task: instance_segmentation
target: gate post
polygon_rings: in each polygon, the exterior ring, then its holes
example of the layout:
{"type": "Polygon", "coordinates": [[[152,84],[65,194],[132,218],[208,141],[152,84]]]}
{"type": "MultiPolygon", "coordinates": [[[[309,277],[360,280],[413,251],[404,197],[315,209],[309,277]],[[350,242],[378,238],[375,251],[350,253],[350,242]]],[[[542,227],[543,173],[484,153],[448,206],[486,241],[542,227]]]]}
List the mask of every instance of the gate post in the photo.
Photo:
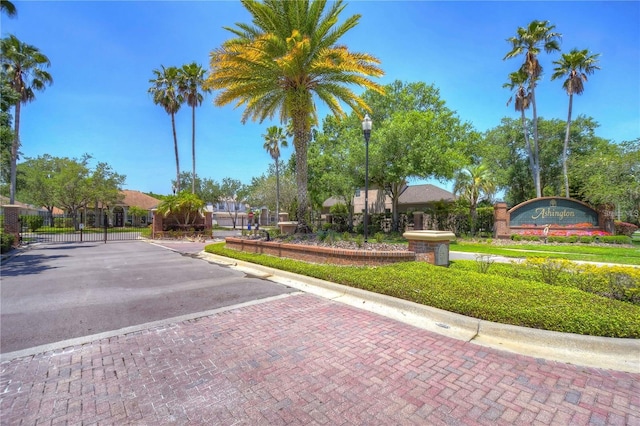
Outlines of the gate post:
{"type": "Polygon", "coordinates": [[[163,230],[163,216],[156,210],[158,209],[152,209],[153,218],[152,227],[152,239],[161,238],[163,230]]]}
{"type": "Polygon", "coordinates": [[[213,213],[209,211],[205,211],[204,213],[205,231],[206,235],[212,237],[213,233],[212,229],[213,227],[212,217],[213,213]]]}
{"type": "Polygon", "coordinates": [[[19,215],[20,211],[20,206],[16,205],[3,205],[4,213],[4,231],[6,234],[13,235],[14,238],[13,243],[13,247],[18,247],[20,244],[20,235],[21,227],[19,215]]]}

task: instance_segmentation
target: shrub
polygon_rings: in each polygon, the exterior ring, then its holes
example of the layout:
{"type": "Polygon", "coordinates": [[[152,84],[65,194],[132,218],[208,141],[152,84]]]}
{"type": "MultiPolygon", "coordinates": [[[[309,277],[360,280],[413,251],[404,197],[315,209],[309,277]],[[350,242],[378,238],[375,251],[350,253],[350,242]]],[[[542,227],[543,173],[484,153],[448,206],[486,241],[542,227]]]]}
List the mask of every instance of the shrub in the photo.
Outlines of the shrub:
{"type": "Polygon", "coordinates": [[[599,237],[599,241],[606,244],[631,244],[632,242],[631,237],[623,235],[617,235],[615,236],[603,236],[599,237]]]}
{"type": "Polygon", "coordinates": [[[14,241],[14,236],[11,234],[0,233],[0,253],[6,253],[10,251],[13,245],[14,241]]]}
{"type": "Polygon", "coordinates": [[[65,218],[57,217],[59,218],[54,218],[54,227],[57,228],[69,228],[73,227],[73,220],[70,218],[65,218]]]}
{"type": "Polygon", "coordinates": [[[475,260],[478,268],[479,273],[487,273],[490,267],[494,262],[493,256],[491,255],[490,255],[479,254],[475,256],[475,260]]]}
{"type": "Polygon", "coordinates": [[[44,222],[43,216],[39,216],[35,215],[33,216],[21,216],[20,219],[23,226],[27,226],[33,233],[43,226],[44,222]]]}
{"type": "Polygon", "coordinates": [[[517,234],[512,234],[511,236],[511,240],[516,241],[522,241],[522,239],[523,239],[521,235],[517,234]]]}
{"type": "Polygon", "coordinates": [[[360,248],[362,248],[364,244],[364,236],[360,234],[358,234],[357,236],[356,234],[355,241],[356,245],[360,248]]]}
{"type": "Polygon", "coordinates": [[[574,243],[578,242],[578,236],[574,235],[567,237],[568,242],[573,244],[574,243]]]}
{"type": "Polygon", "coordinates": [[[348,232],[343,232],[341,237],[343,241],[350,242],[352,238],[351,234],[348,232]]]}
{"type": "Polygon", "coordinates": [[[526,258],[525,265],[530,268],[535,268],[539,270],[542,281],[548,284],[555,285],[560,284],[560,277],[562,273],[567,270],[570,263],[564,259],[542,258],[526,258]]]}
{"type": "Polygon", "coordinates": [[[349,216],[349,212],[346,204],[338,203],[330,207],[330,212],[332,216],[332,222],[331,229],[338,232],[343,232],[349,230],[349,222],[348,224],[349,216]]]}
{"type": "Polygon", "coordinates": [[[638,230],[638,226],[635,225],[630,223],[618,221],[614,221],[615,230],[615,234],[618,235],[622,235],[630,237],[634,232],[638,230]]]}
{"type": "Polygon", "coordinates": [[[581,236],[580,238],[580,242],[585,244],[589,244],[593,243],[594,239],[594,237],[586,236],[581,236]]]}

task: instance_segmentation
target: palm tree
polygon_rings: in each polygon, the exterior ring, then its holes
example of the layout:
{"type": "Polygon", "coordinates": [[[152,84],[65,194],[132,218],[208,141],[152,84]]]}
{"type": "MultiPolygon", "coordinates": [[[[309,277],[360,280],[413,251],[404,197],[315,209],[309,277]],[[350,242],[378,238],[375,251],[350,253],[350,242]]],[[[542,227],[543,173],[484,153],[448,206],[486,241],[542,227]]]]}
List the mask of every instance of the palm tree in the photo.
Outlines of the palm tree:
{"type": "Polygon", "coordinates": [[[481,198],[491,198],[495,192],[496,186],[494,179],[489,170],[485,165],[471,165],[457,173],[454,180],[454,185],[453,192],[460,198],[468,202],[470,206],[471,228],[471,234],[475,235],[475,225],[477,221],[477,205],[481,198]]]}
{"type": "Polygon", "coordinates": [[[565,191],[565,196],[569,198],[569,187],[567,165],[568,148],[572,113],[573,94],[580,95],[584,92],[584,84],[587,80],[587,76],[600,69],[597,64],[599,54],[590,55],[588,50],[582,50],[574,49],[566,54],[562,54],[561,59],[553,62],[556,66],[553,74],[551,80],[566,77],[563,86],[569,97],[568,116],[567,120],[564,144],[562,157],[565,191]]]}
{"type": "Polygon", "coordinates": [[[17,15],[17,11],[15,6],[11,1],[5,0],[0,0],[0,11],[6,13],[8,17],[14,17],[17,15]]]}
{"type": "MultiPolygon", "coordinates": [[[[532,105],[533,135],[534,142],[533,151],[535,158],[538,158],[539,147],[537,109],[535,94],[535,89],[538,81],[542,73],[542,67],[538,60],[538,55],[543,48],[547,53],[559,50],[559,40],[561,36],[559,33],[553,32],[555,26],[546,21],[538,21],[534,20],[525,28],[520,26],[517,30],[517,35],[506,40],[512,44],[512,50],[507,53],[504,58],[506,60],[524,54],[525,60],[521,68],[528,76],[531,107],[532,105]]],[[[541,198],[540,172],[539,163],[537,168],[533,170],[536,189],[536,196],[541,198]]]]}
{"type": "Polygon", "coordinates": [[[507,103],[507,107],[515,97],[514,105],[515,110],[521,113],[521,120],[525,144],[528,156],[530,168],[533,176],[534,185],[539,176],[535,171],[539,169],[539,159],[538,152],[533,152],[531,146],[525,112],[531,106],[531,93],[526,86],[528,79],[528,75],[523,69],[509,74],[509,81],[502,86],[511,90],[515,90],[514,94],[507,103]]]}
{"type": "Polygon", "coordinates": [[[267,133],[261,136],[266,140],[263,146],[275,162],[276,184],[276,215],[280,214],[279,206],[280,190],[279,179],[279,167],[280,147],[287,147],[288,145],[285,133],[284,133],[282,128],[275,126],[271,126],[267,128],[267,133]]]}
{"type": "Polygon", "coordinates": [[[197,63],[193,62],[182,66],[179,70],[179,90],[185,100],[186,104],[192,108],[192,193],[195,193],[196,173],[195,138],[195,108],[202,104],[204,97],[203,93],[211,91],[202,87],[205,80],[205,70],[197,63]]]}
{"type": "Polygon", "coordinates": [[[160,70],[156,69],[152,70],[156,78],[148,80],[153,85],[147,91],[152,94],[154,103],[163,107],[166,112],[171,116],[172,129],[174,142],[174,147],[176,163],[176,192],[180,193],[180,172],[178,146],[175,122],[175,116],[184,102],[184,99],[178,87],[179,79],[179,70],[175,67],[165,67],[162,65],[160,70]]]}
{"type": "Polygon", "coordinates": [[[211,72],[204,86],[221,91],[215,99],[215,105],[222,106],[232,103],[245,107],[241,121],[272,119],[278,112],[281,123],[292,122],[295,153],[299,232],[308,232],[307,150],[311,135],[311,125],[317,121],[314,95],[327,105],[333,114],[340,117],[346,116],[339,102],[345,103],[360,114],[370,108],[347,86],[354,85],[382,92],[383,88],[367,77],[384,75],[377,59],[369,54],[351,52],[344,46],[335,44],[345,33],[357,25],[360,15],[353,15],[338,25],[338,17],[345,7],[341,0],[329,3],[325,0],[308,1],[304,0],[283,1],[279,0],[241,0],[252,16],[252,24],[236,24],[236,28],[226,28],[236,36],[211,53],[211,72]]]}
{"type": "Polygon", "coordinates": [[[1,39],[1,59],[2,71],[10,81],[11,87],[19,96],[19,100],[15,102],[14,128],[15,134],[11,147],[10,158],[10,204],[14,204],[16,187],[16,169],[18,153],[20,145],[20,128],[21,106],[35,99],[35,91],[41,91],[53,83],[52,76],[44,69],[50,66],[50,60],[36,47],[22,42],[13,35],[1,39]]]}

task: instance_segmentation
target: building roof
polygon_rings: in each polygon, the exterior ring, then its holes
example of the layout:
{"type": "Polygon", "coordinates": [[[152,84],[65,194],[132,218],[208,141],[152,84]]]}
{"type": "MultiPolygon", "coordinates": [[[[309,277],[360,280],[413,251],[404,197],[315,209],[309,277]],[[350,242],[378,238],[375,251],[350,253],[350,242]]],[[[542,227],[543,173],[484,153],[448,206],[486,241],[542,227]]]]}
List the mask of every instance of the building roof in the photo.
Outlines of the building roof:
{"type": "Polygon", "coordinates": [[[121,204],[129,207],[135,206],[146,210],[150,210],[156,208],[161,201],[155,198],[143,193],[139,191],[131,190],[121,190],[124,197],[121,204]]]}
{"type": "Polygon", "coordinates": [[[453,193],[433,185],[429,184],[425,184],[421,185],[407,186],[398,199],[400,205],[409,204],[423,204],[442,200],[447,201],[454,201],[455,197],[453,193]]]}

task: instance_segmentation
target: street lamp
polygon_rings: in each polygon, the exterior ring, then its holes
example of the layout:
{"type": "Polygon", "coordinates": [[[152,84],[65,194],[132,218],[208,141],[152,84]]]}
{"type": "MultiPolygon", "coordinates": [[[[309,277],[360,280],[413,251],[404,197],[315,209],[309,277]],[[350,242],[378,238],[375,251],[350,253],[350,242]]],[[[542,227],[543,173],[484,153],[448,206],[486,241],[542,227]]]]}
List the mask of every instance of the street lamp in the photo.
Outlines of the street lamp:
{"type": "Polygon", "coordinates": [[[368,225],[368,157],[368,147],[372,126],[372,120],[366,113],[362,123],[362,127],[365,140],[365,200],[364,223],[364,242],[367,243],[368,225]]]}

